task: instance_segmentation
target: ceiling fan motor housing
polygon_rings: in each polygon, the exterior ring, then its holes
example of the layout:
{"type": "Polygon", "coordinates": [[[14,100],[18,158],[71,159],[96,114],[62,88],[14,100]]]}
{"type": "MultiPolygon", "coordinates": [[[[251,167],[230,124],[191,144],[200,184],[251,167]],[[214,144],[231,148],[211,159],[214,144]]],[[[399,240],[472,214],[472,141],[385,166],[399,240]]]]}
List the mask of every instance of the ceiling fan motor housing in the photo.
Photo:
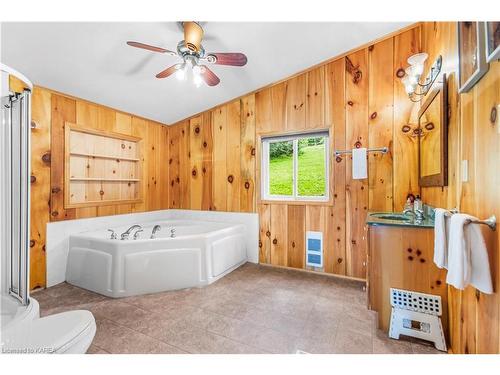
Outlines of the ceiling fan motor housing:
{"type": "Polygon", "coordinates": [[[190,51],[195,52],[199,52],[201,45],[201,41],[203,37],[203,29],[197,22],[191,21],[189,22],[183,22],[184,32],[184,37],[185,45],[190,51]]]}

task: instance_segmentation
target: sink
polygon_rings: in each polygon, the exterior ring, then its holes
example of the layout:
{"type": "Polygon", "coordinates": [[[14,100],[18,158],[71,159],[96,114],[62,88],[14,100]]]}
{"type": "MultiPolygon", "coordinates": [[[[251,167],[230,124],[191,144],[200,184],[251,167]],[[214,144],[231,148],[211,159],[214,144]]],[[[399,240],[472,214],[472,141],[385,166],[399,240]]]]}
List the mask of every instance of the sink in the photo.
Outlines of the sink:
{"type": "Polygon", "coordinates": [[[403,214],[395,213],[373,213],[369,215],[371,216],[380,219],[386,220],[399,221],[407,222],[412,221],[412,218],[407,216],[403,214]]]}

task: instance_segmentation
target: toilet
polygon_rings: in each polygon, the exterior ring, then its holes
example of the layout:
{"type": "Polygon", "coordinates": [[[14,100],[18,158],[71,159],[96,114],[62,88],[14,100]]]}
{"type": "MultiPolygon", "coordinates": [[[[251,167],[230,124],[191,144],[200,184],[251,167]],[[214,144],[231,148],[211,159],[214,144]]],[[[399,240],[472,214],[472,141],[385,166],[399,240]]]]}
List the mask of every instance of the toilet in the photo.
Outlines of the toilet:
{"type": "Polygon", "coordinates": [[[90,346],[97,330],[95,320],[91,312],[84,310],[76,310],[72,311],[60,313],[37,319],[21,324],[12,324],[8,326],[3,330],[1,340],[3,353],[45,353],[49,354],[53,353],[68,354],[84,354],[90,346]]]}

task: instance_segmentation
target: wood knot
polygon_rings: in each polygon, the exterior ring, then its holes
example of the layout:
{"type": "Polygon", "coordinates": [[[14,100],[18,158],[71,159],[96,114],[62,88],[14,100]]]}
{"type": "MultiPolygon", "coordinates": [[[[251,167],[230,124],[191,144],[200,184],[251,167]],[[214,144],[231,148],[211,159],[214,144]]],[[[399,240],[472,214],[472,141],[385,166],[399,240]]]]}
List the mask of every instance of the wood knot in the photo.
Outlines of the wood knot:
{"type": "Polygon", "coordinates": [[[269,237],[270,237],[271,234],[270,231],[266,231],[266,236],[269,237]]]}
{"type": "Polygon", "coordinates": [[[293,240],[291,245],[293,249],[294,247],[295,249],[295,245],[296,246],[294,241],[293,240]]]}
{"type": "Polygon", "coordinates": [[[354,144],[355,148],[361,148],[362,144],[360,141],[358,141],[354,144]]]}
{"type": "Polygon", "coordinates": [[[436,285],[441,285],[442,284],[441,280],[437,280],[436,283],[436,285]]]}
{"type": "Polygon", "coordinates": [[[403,125],[401,129],[403,133],[408,133],[411,129],[412,128],[408,125],[403,125]]]}
{"type": "Polygon", "coordinates": [[[175,183],[175,181],[173,180],[171,180],[171,186],[173,187],[175,183]]]}
{"type": "Polygon", "coordinates": [[[259,240],[259,248],[262,248],[263,244],[262,245],[262,241],[259,240]]]}
{"type": "Polygon", "coordinates": [[[227,180],[229,183],[233,183],[234,179],[234,176],[233,175],[229,175],[227,178],[227,180]]]}
{"type": "Polygon", "coordinates": [[[51,159],[51,154],[50,152],[46,152],[46,153],[42,155],[42,161],[46,163],[50,163],[51,159]]]}
{"type": "Polygon", "coordinates": [[[377,116],[377,112],[373,112],[370,116],[370,117],[372,120],[376,118],[377,116]]]}
{"type": "Polygon", "coordinates": [[[417,249],[416,252],[417,256],[420,256],[422,254],[421,250],[417,249]]]}
{"type": "Polygon", "coordinates": [[[173,160],[171,157],[169,160],[169,164],[172,164],[173,160]]]}
{"type": "Polygon", "coordinates": [[[59,193],[61,190],[59,187],[53,187],[51,190],[52,193],[55,194],[59,193]]]}
{"type": "Polygon", "coordinates": [[[37,127],[37,123],[33,120],[32,120],[30,125],[31,129],[36,129],[37,127]]]}
{"type": "Polygon", "coordinates": [[[424,258],[420,258],[419,260],[421,263],[425,263],[425,259],[424,258]]]}
{"type": "Polygon", "coordinates": [[[126,148],[125,144],[122,143],[121,146],[122,149],[125,149],[126,148]]]}
{"type": "Polygon", "coordinates": [[[104,191],[102,190],[100,190],[99,193],[102,197],[104,195],[104,191]]]}
{"type": "Polygon", "coordinates": [[[414,257],[413,259],[413,256],[408,256],[408,260],[413,261],[414,257]]]}
{"type": "Polygon", "coordinates": [[[59,215],[58,211],[52,211],[51,214],[54,218],[55,217],[59,215]]]}
{"type": "Polygon", "coordinates": [[[353,106],[354,103],[352,103],[354,102],[349,100],[347,103],[349,106],[353,106]]]}
{"type": "Polygon", "coordinates": [[[31,239],[30,242],[30,246],[31,248],[35,246],[35,240],[31,239]]]}
{"type": "Polygon", "coordinates": [[[197,174],[196,169],[193,169],[192,171],[192,175],[194,178],[197,174]]]}
{"type": "Polygon", "coordinates": [[[338,264],[342,263],[343,259],[342,258],[338,258],[337,261],[337,263],[340,263],[338,264]]]}
{"type": "Polygon", "coordinates": [[[251,155],[254,156],[255,156],[256,151],[254,147],[252,147],[251,150],[251,155]]]}
{"type": "Polygon", "coordinates": [[[31,183],[35,183],[36,181],[36,176],[32,175],[31,174],[30,181],[31,183]]]}
{"type": "Polygon", "coordinates": [[[374,45],[370,45],[368,48],[368,51],[373,51],[374,47],[374,45]]]}
{"type": "Polygon", "coordinates": [[[433,123],[431,121],[429,124],[428,122],[425,126],[425,129],[429,131],[433,130],[435,127],[433,123]]]}
{"type": "Polygon", "coordinates": [[[334,198],[337,198],[338,196],[336,192],[334,195],[334,198]]]}
{"type": "Polygon", "coordinates": [[[249,190],[248,189],[250,188],[250,184],[247,180],[244,185],[245,189],[249,190]]]}
{"type": "Polygon", "coordinates": [[[404,74],[406,74],[404,69],[403,68],[399,68],[396,72],[396,76],[401,79],[402,78],[406,75],[404,74]]]}
{"type": "Polygon", "coordinates": [[[177,175],[176,180],[177,181],[175,182],[180,183],[180,179],[177,175]]]}
{"type": "Polygon", "coordinates": [[[200,133],[200,129],[199,126],[196,126],[194,130],[196,134],[199,134],[200,133]]]}
{"type": "Polygon", "coordinates": [[[206,169],[204,166],[202,169],[202,173],[205,174],[206,173],[206,169]]]}
{"type": "Polygon", "coordinates": [[[490,112],[490,121],[492,124],[493,125],[495,124],[497,116],[497,110],[496,106],[493,106],[490,112]]]}
{"type": "Polygon", "coordinates": [[[272,242],[275,246],[278,242],[278,241],[275,237],[272,242]]]}
{"type": "Polygon", "coordinates": [[[336,162],[339,163],[342,161],[342,158],[339,156],[336,157],[336,162]]]}
{"type": "Polygon", "coordinates": [[[413,249],[412,251],[412,248],[409,248],[407,249],[408,253],[412,253],[413,249]]]}
{"type": "Polygon", "coordinates": [[[203,147],[206,148],[207,147],[207,143],[205,140],[203,143],[203,147]]]}
{"type": "Polygon", "coordinates": [[[356,244],[356,240],[351,240],[351,244],[355,245],[356,244]]]}

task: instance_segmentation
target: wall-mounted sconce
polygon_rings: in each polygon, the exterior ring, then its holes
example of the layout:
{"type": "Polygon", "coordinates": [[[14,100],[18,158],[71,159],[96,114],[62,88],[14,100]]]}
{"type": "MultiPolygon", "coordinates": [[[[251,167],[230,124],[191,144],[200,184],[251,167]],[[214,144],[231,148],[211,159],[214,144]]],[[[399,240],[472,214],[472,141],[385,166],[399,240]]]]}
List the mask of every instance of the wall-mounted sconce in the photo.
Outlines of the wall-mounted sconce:
{"type": "Polygon", "coordinates": [[[442,59],[441,55],[438,56],[431,67],[428,75],[423,83],[420,82],[421,75],[423,74],[424,68],[424,64],[428,57],[428,53],[419,53],[409,57],[407,61],[411,65],[404,70],[401,69],[397,74],[405,88],[405,90],[411,101],[416,102],[420,101],[421,97],[425,96],[440,73],[442,65],[442,59]]]}

